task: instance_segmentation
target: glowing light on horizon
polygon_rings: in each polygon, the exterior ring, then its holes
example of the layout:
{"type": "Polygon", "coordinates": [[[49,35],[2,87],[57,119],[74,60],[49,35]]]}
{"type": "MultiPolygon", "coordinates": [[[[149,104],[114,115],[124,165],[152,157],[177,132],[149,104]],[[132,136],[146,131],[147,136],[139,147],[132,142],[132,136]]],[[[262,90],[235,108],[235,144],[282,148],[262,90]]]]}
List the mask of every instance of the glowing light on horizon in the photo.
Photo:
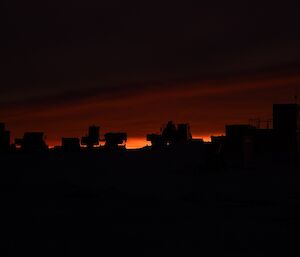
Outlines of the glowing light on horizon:
{"type": "MultiPolygon", "coordinates": [[[[150,146],[152,144],[148,141],[146,141],[146,137],[129,137],[126,143],[126,148],[129,149],[135,149],[142,148],[146,146],[150,146]]],[[[195,135],[194,134],[193,139],[203,139],[204,142],[211,142],[211,135],[218,136],[222,135],[222,133],[214,133],[216,134],[202,135],[204,136],[199,135],[195,135]]],[[[61,141],[56,140],[52,140],[48,142],[46,142],[49,146],[50,148],[54,148],[54,146],[61,146],[61,141]]],[[[105,145],[103,144],[105,143],[101,143],[101,146],[105,145]]]]}

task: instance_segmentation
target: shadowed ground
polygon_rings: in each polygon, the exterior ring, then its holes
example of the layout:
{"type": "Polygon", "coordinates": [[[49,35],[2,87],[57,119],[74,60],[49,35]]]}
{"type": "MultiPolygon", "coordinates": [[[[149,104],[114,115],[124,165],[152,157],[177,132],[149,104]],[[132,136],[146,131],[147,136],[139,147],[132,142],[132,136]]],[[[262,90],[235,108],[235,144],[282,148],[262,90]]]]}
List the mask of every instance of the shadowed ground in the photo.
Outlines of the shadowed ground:
{"type": "Polygon", "coordinates": [[[136,152],[120,152],[118,153],[83,153],[63,155],[55,154],[28,156],[20,154],[13,156],[2,156],[1,162],[4,167],[1,171],[1,212],[2,256],[158,256],[200,256],[263,256],[298,251],[298,233],[300,224],[300,188],[299,163],[290,164],[278,163],[274,167],[246,170],[212,170],[202,166],[198,163],[176,158],[171,154],[160,155],[156,153],[136,152]]]}

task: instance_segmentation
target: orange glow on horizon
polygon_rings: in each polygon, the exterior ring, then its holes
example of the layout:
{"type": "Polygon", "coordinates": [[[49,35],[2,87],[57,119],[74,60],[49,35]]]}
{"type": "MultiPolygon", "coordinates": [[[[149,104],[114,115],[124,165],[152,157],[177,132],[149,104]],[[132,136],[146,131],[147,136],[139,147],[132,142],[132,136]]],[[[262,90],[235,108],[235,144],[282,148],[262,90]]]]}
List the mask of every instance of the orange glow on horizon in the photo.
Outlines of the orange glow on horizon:
{"type": "Polygon", "coordinates": [[[37,97],[37,101],[20,102],[3,105],[0,111],[0,120],[6,123],[6,128],[10,130],[13,138],[21,138],[26,131],[44,131],[46,136],[46,141],[49,146],[61,145],[60,137],[80,137],[85,135],[89,125],[99,125],[101,136],[107,132],[127,132],[128,136],[127,149],[140,148],[151,144],[145,140],[148,133],[159,133],[161,126],[170,120],[176,123],[189,123],[194,138],[202,138],[206,141],[210,141],[210,135],[219,135],[224,132],[226,124],[248,123],[249,119],[253,118],[270,119],[272,114],[272,104],[278,102],[291,102],[294,98],[295,89],[299,88],[300,80],[300,74],[284,76],[273,74],[260,77],[251,77],[180,83],[172,85],[146,87],[122,89],[118,91],[111,90],[103,93],[100,89],[93,94],[86,96],[80,97],[80,92],[75,93],[76,97],[65,100],[63,96],[50,96],[43,101],[37,97]]]}
{"type": "MultiPolygon", "coordinates": [[[[151,142],[146,141],[146,136],[143,138],[141,138],[129,137],[126,143],[126,148],[129,149],[135,149],[142,148],[146,146],[150,146],[151,144],[151,142]]],[[[193,136],[193,139],[203,139],[205,143],[206,142],[210,142],[211,140],[211,135],[198,136],[197,134],[197,136],[193,136]]],[[[49,146],[49,148],[53,148],[55,146],[61,146],[61,141],[49,141],[49,143],[46,139],[46,142],[49,146]]],[[[217,136],[222,135],[219,133],[213,135],[217,136]]],[[[102,141],[101,145],[103,146],[104,144],[102,141]]]]}

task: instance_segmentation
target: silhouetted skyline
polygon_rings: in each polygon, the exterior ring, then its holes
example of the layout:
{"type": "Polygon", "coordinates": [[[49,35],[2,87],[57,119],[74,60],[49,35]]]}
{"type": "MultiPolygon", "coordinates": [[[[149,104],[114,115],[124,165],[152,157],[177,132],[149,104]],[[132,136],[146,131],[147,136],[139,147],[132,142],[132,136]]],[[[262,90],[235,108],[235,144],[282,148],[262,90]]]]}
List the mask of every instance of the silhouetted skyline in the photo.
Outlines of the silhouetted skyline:
{"type": "Polygon", "coordinates": [[[272,4],[260,1],[233,1],[229,2],[193,1],[178,2],[170,1],[148,3],[137,1],[126,3],[122,1],[74,1],[67,3],[59,1],[12,1],[3,3],[4,20],[1,41],[0,120],[5,120],[15,136],[20,138],[26,126],[30,131],[47,131],[47,139],[50,145],[58,144],[60,137],[82,136],[85,128],[97,120],[101,120],[101,126],[109,132],[125,126],[131,139],[141,140],[147,132],[156,130],[156,125],[171,119],[179,123],[189,121],[195,135],[201,137],[222,132],[224,123],[244,122],[244,117],[254,118],[264,116],[271,117],[270,105],[274,102],[291,102],[300,83],[299,72],[299,49],[298,2],[286,1],[272,4]]]}
{"type": "Polygon", "coordinates": [[[300,94],[300,50],[299,1],[226,0],[144,1],[106,0],[9,0],[1,2],[0,79],[0,160],[1,214],[0,225],[3,238],[1,242],[1,256],[195,256],[299,256],[300,190],[300,125],[299,116],[300,94]]]}
{"type": "MultiPolygon", "coordinates": [[[[272,118],[264,119],[257,118],[255,119],[248,119],[247,125],[241,125],[246,126],[255,127],[259,129],[273,129],[282,131],[281,136],[285,133],[287,138],[292,131],[297,131],[300,125],[299,110],[299,105],[295,103],[287,103],[285,104],[273,104],[272,118]]],[[[100,127],[94,125],[88,127],[88,133],[80,139],[75,137],[61,137],[60,140],[61,144],[50,145],[50,147],[67,144],[73,145],[80,144],[89,148],[93,148],[95,146],[99,146],[101,142],[110,141],[110,139],[118,141],[126,141],[127,143],[128,136],[127,132],[106,132],[103,139],[100,138],[100,127]]],[[[151,133],[151,132],[144,136],[140,143],[145,141],[145,143],[135,147],[136,148],[146,147],[146,142],[159,145],[163,142],[170,142],[170,140],[166,139],[163,131],[169,131],[174,134],[173,136],[175,141],[186,140],[192,139],[192,134],[189,122],[178,124],[178,127],[170,121],[159,129],[151,133]],[[160,130],[159,134],[156,132],[160,130]]],[[[0,126],[1,143],[6,145],[11,136],[11,131],[6,130],[5,123],[1,122],[0,126]]],[[[200,137],[202,140],[211,141],[211,139],[228,133],[228,121],[224,125],[224,130],[217,134],[210,133],[209,140],[206,138],[200,137]]],[[[23,136],[33,136],[36,138],[44,138],[44,132],[26,132],[23,136]]],[[[22,140],[15,137],[12,137],[11,139],[21,144],[22,140]]],[[[194,138],[199,138],[199,136],[194,134],[194,138]]],[[[240,126],[241,124],[236,122],[235,125],[240,126]]],[[[247,120],[245,116],[244,121],[247,120]]]]}
{"type": "MultiPolygon", "coordinates": [[[[190,164],[201,163],[207,167],[212,167],[224,169],[228,167],[238,167],[259,166],[263,163],[268,162],[273,163],[276,159],[281,160],[295,160],[300,153],[300,105],[291,103],[292,104],[273,104],[273,115],[272,120],[267,120],[266,127],[260,124],[265,123],[261,120],[251,120],[246,124],[225,124],[225,136],[212,135],[210,142],[205,142],[201,139],[193,137],[189,123],[177,124],[170,120],[160,128],[160,133],[150,133],[145,136],[147,141],[151,142],[150,146],[141,147],[134,152],[138,153],[147,152],[151,157],[151,152],[157,152],[162,159],[166,152],[175,158],[184,159],[189,159],[190,164]],[[195,158],[193,162],[190,158],[195,158]]],[[[115,153],[120,151],[127,152],[126,144],[128,136],[126,132],[112,132],[101,134],[101,128],[94,125],[90,126],[86,135],[79,138],[73,137],[71,138],[61,137],[61,144],[56,146],[50,150],[45,140],[44,132],[25,132],[22,138],[16,139],[10,145],[10,133],[5,127],[5,123],[0,123],[0,149],[2,153],[31,153],[33,154],[51,152],[63,154],[66,153],[108,153],[115,153]]]]}
{"type": "Polygon", "coordinates": [[[80,138],[61,138],[61,145],[49,150],[43,132],[25,132],[22,138],[17,139],[10,145],[10,132],[4,123],[0,123],[0,149],[2,204],[2,230],[6,237],[3,241],[5,256],[39,256],[43,252],[50,256],[83,256],[96,254],[101,255],[106,251],[113,256],[123,256],[127,249],[130,255],[134,250],[138,256],[151,255],[163,250],[172,256],[201,255],[205,250],[218,256],[229,255],[264,255],[272,250],[277,251],[278,245],[286,254],[287,248],[281,243],[288,239],[288,249],[298,250],[298,241],[293,232],[298,231],[300,193],[299,189],[300,147],[300,105],[293,104],[274,104],[272,124],[265,127],[262,120],[250,120],[251,124],[226,124],[224,136],[214,136],[210,143],[194,138],[189,123],[175,123],[169,120],[155,133],[147,134],[147,140],[151,141],[151,146],[135,150],[126,150],[125,145],[127,138],[127,132],[103,133],[98,125],[91,125],[80,138]],[[282,233],[282,227],[286,225],[286,233],[282,233]]]}

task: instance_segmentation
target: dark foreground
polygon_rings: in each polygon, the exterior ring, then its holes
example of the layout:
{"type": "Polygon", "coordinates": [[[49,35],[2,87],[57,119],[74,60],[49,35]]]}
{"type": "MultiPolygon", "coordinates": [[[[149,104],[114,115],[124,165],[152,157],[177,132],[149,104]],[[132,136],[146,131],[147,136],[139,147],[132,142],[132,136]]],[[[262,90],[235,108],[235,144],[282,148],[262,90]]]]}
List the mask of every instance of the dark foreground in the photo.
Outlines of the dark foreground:
{"type": "Polygon", "coordinates": [[[164,158],[143,153],[127,154],[82,154],[27,156],[23,155],[1,157],[1,183],[1,232],[2,236],[0,256],[163,256],[271,256],[278,254],[285,256],[298,256],[300,251],[299,246],[300,218],[300,177],[298,164],[278,163],[272,166],[266,166],[255,169],[226,170],[222,169],[214,170],[206,168],[195,162],[191,163],[169,157],[164,158]]]}

